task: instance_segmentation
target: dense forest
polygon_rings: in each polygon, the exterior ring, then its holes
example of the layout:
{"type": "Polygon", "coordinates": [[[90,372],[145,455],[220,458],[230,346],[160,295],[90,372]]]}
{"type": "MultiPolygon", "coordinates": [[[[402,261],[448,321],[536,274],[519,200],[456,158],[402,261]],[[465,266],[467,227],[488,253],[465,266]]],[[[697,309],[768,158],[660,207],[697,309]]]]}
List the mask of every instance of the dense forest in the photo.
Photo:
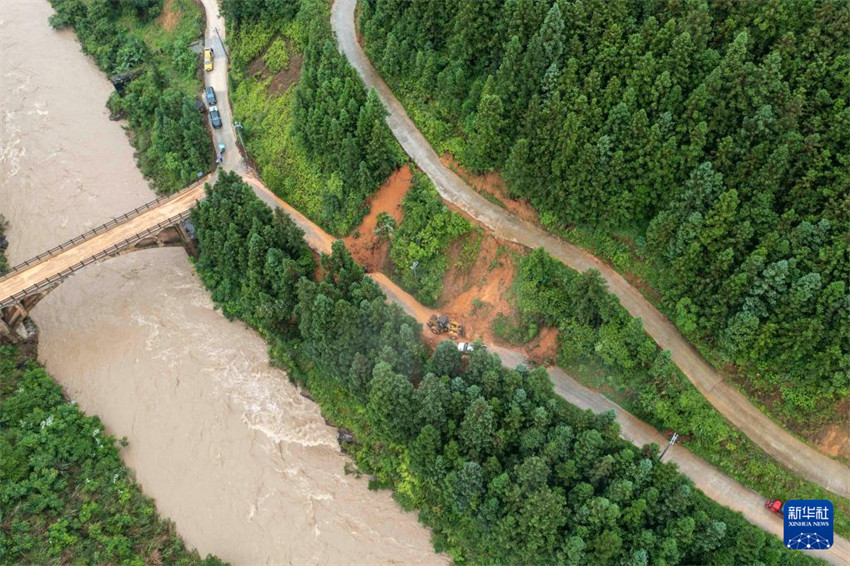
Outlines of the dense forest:
{"type": "Polygon", "coordinates": [[[543,224],[560,231],[587,225],[630,240],[632,254],[651,265],[649,283],[662,294],[661,305],[685,334],[703,342],[721,362],[741,365],[754,389],[777,394],[782,415],[803,420],[828,414],[835,401],[850,394],[850,112],[850,4],[842,0],[754,2],[683,0],[520,0],[469,2],[461,0],[363,0],[360,27],[369,55],[439,151],[451,151],[465,166],[478,171],[500,170],[513,196],[527,199],[540,211],[543,224]]]}
{"type": "Polygon", "coordinates": [[[223,563],[214,556],[201,560],[196,551],[188,551],[170,523],[158,517],[153,501],[145,497],[122,462],[116,440],[104,432],[103,424],[95,417],[88,417],[73,403],[64,398],[61,390],[41,366],[21,351],[11,346],[0,346],[0,489],[0,564],[139,564],[214,565],[223,563]]]}
{"type": "Polygon", "coordinates": [[[120,76],[135,77],[109,98],[108,106],[112,114],[126,116],[132,134],[130,138],[135,149],[138,166],[157,191],[167,193],[176,191],[195,180],[200,172],[209,171],[213,152],[203,117],[196,108],[196,99],[203,87],[199,74],[199,57],[189,49],[190,43],[202,37],[201,9],[191,0],[174,0],[168,4],[178,21],[174,29],[165,29],[157,17],[163,11],[163,0],[134,0],[130,2],[118,2],[107,0],[50,0],[56,12],[49,21],[56,28],[72,26],[83,49],[111,79],[120,76]]]}
{"type": "Polygon", "coordinates": [[[444,341],[430,357],[419,337],[422,327],[387,300],[379,288],[354,261],[339,241],[317,271],[299,230],[287,216],[271,213],[236,174],[224,173],[193,214],[201,249],[197,269],[226,315],[245,319],[271,342],[273,359],[298,374],[331,418],[354,431],[359,441],[350,449],[361,467],[374,475],[378,484],[392,486],[402,506],[419,509],[421,519],[434,530],[435,549],[450,553],[458,563],[646,564],[651,563],[772,564],[809,563],[809,557],[785,550],[779,541],[709,500],[671,465],[659,462],[657,447],[637,448],[620,439],[613,414],[594,415],[574,408],[555,395],[545,370],[505,369],[498,358],[480,350],[463,358],[453,343],[444,341]]]}
{"type": "Polygon", "coordinates": [[[337,49],[330,27],[328,4],[317,0],[270,2],[246,2],[239,0],[224,0],[222,9],[232,34],[230,41],[233,51],[233,98],[235,117],[242,124],[246,145],[267,185],[331,233],[344,235],[357,225],[366,211],[365,201],[402,162],[403,156],[384,121],[385,110],[375,94],[366,92],[362,82],[337,49]]]}
{"type": "Polygon", "coordinates": [[[494,320],[494,331],[510,342],[524,343],[533,338],[542,326],[558,328],[557,364],[587,384],[604,392],[637,417],[663,431],[676,431],[689,449],[741,483],[762,493],[785,493],[808,499],[830,499],[835,503],[835,531],[850,536],[850,502],[802,478],[778,463],[733,426],[708,402],[673,363],[669,351],[661,351],[643,329],[641,321],[630,316],[611,293],[597,271],[576,272],[539,249],[522,258],[512,289],[512,295],[520,315],[515,321],[503,316],[494,320]]]}

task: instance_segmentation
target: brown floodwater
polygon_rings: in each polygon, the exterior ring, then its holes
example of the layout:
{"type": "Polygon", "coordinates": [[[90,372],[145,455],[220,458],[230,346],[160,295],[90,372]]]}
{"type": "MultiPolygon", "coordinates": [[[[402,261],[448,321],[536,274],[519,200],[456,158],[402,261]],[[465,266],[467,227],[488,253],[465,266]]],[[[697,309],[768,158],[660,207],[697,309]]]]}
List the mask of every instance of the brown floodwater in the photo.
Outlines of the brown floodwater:
{"type": "MultiPolygon", "coordinates": [[[[265,343],[254,332],[219,315],[180,248],[135,253],[92,266],[63,283],[35,309],[33,316],[40,329],[39,357],[70,396],[88,413],[99,415],[110,432],[131,442],[121,453],[147,494],[155,499],[161,514],[173,520],[189,545],[239,564],[418,564],[447,562],[430,546],[430,534],[411,513],[404,513],[387,492],[369,492],[366,481],[344,473],[348,459],[338,449],[335,430],[325,424],[316,405],[302,396],[283,371],[269,367],[265,343]]],[[[133,151],[120,124],[108,121],[105,103],[112,87],[89,58],[85,57],[71,31],[54,32],[46,23],[52,9],[45,0],[1,0],[0,5],[0,212],[9,220],[9,262],[18,263],[155,197],[134,165],[133,151]]]]}

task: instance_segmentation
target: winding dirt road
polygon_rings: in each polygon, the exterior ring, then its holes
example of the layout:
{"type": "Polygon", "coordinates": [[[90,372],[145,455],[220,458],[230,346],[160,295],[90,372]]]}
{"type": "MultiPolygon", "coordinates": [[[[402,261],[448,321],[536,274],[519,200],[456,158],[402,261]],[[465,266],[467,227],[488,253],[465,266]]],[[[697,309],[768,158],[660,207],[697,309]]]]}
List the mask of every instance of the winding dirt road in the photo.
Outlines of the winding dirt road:
{"type": "MultiPolygon", "coordinates": [[[[778,517],[765,509],[763,495],[741,485],[683,447],[676,446],[667,452],[666,460],[675,462],[683,473],[692,479],[696,487],[716,502],[743,514],[748,521],[781,539],[783,535],[783,523],[778,517]]],[[[557,394],[582,409],[589,409],[596,413],[613,410],[619,425],[621,437],[638,446],[653,443],[664,445],[668,440],[651,426],[641,421],[603,395],[580,384],[559,368],[549,368],[549,374],[557,394]]],[[[330,253],[334,239],[271,191],[253,174],[245,173],[242,178],[252,186],[259,198],[271,206],[280,208],[289,215],[304,232],[306,240],[312,249],[324,253],[330,253]]],[[[398,286],[381,272],[368,274],[381,288],[389,301],[398,304],[408,314],[424,326],[434,311],[418,303],[415,298],[398,286]]],[[[850,541],[835,536],[833,549],[827,551],[813,552],[812,555],[838,565],[850,564],[850,541]]],[[[488,349],[499,356],[505,366],[512,367],[528,363],[524,355],[517,351],[489,344],[488,349]]]]}
{"type": "MultiPolygon", "coordinates": [[[[695,485],[713,500],[742,514],[751,523],[778,537],[782,537],[783,524],[779,518],[765,509],[763,496],[739,484],[681,446],[676,446],[668,452],[667,460],[676,462],[682,472],[693,480],[695,485]]],[[[613,410],[619,423],[621,437],[638,446],[651,443],[662,445],[668,441],[651,426],[641,421],[604,396],[580,384],[559,368],[550,368],[549,373],[557,393],[571,403],[583,409],[589,409],[597,413],[613,410]]],[[[329,253],[335,239],[269,190],[234,150],[224,164],[225,168],[237,171],[263,201],[286,212],[304,232],[306,241],[311,248],[319,252],[329,253]]],[[[370,277],[382,288],[388,300],[399,305],[411,316],[424,325],[434,311],[422,305],[382,273],[370,273],[370,277]]],[[[850,541],[836,537],[833,549],[812,554],[833,564],[850,565],[850,541]]],[[[216,0],[202,0],[207,13],[208,40],[218,40],[211,26],[216,26],[224,37],[224,21],[218,17],[216,0]]],[[[521,352],[495,346],[488,347],[509,368],[528,362],[521,352]]],[[[335,0],[332,19],[335,28],[339,30],[341,13],[351,21],[355,2],[351,0],[335,0]]],[[[417,144],[433,154],[434,163],[439,164],[439,160],[406,116],[396,100],[399,113],[391,111],[388,121],[395,115],[400,115],[419,139],[417,144]]],[[[226,78],[215,78],[220,106],[229,106],[226,78]]],[[[235,140],[237,135],[229,118],[217,135],[224,140],[235,140]]],[[[502,231],[503,219],[499,210],[491,219],[502,231]]],[[[413,136],[404,137],[403,129],[402,134],[396,133],[406,150],[413,136]]],[[[468,188],[457,192],[463,196],[479,196],[468,188]]],[[[362,57],[378,81],[382,82],[360,51],[362,57]]],[[[559,241],[546,235],[549,240],[562,245],[559,241]]],[[[595,260],[587,267],[599,267],[595,260]]],[[[509,226],[514,224],[516,219],[509,218],[509,226]]],[[[465,187],[461,180],[457,179],[458,184],[465,187]]],[[[216,60],[217,65],[225,62],[216,60]]]]}
{"type": "Polygon", "coordinates": [[[675,326],[618,273],[587,252],[554,236],[537,226],[523,220],[488,201],[471,188],[458,176],[441,163],[438,156],[407,115],[403,107],[372,65],[357,40],[354,21],[356,0],[336,0],[332,9],[331,23],[336,34],[339,47],[368,87],[375,90],[389,112],[386,120],[393,133],[407,153],[434,183],[441,196],[492,230],[496,236],[532,248],[543,247],[549,254],[576,270],[598,269],[610,288],[631,315],[642,319],[646,331],[662,349],[670,350],[674,362],[713,406],[745,434],[774,458],[802,476],[841,496],[850,497],[850,469],[790,434],[756,407],[735,387],[727,382],[695,349],[678,331],[675,326]]]}

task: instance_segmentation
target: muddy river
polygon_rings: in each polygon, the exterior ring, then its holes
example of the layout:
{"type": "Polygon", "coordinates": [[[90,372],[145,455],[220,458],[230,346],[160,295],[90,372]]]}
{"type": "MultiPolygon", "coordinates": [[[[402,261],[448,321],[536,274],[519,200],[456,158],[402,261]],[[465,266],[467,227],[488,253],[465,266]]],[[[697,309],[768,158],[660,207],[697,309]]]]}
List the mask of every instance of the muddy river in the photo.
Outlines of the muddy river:
{"type": "MultiPolygon", "coordinates": [[[[335,430],[325,425],[315,404],[301,396],[283,372],[269,367],[265,343],[243,325],[226,321],[213,307],[181,248],[135,253],[93,266],[69,279],[36,307],[33,317],[40,327],[40,359],[84,411],[101,416],[111,434],[130,439],[122,455],[147,494],[155,498],[161,514],[175,521],[180,534],[203,554],[214,553],[236,564],[417,564],[445,562],[431,550],[428,531],[418,524],[414,514],[404,513],[387,492],[368,492],[365,480],[344,474],[347,458],[339,452],[335,430]]],[[[3,0],[0,6],[0,212],[9,220],[9,262],[17,263],[154,198],[134,164],[133,153],[120,124],[108,121],[104,103],[112,88],[92,62],[83,55],[71,31],[53,32],[46,23],[52,8],[41,0],[3,0]]]]}

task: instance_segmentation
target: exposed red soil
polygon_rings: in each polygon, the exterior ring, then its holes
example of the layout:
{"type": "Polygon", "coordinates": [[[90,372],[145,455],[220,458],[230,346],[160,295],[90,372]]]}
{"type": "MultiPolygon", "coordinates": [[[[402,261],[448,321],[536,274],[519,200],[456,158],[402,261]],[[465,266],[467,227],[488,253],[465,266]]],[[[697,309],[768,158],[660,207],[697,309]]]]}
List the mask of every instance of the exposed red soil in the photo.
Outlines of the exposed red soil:
{"type": "Polygon", "coordinates": [[[538,337],[525,345],[519,346],[505,343],[492,332],[492,321],[500,314],[510,318],[518,317],[511,290],[518,266],[518,260],[528,251],[521,246],[500,240],[487,233],[474,233],[463,241],[454,243],[447,252],[450,259],[450,266],[444,279],[443,290],[437,310],[464,324],[466,328],[466,340],[473,341],[480,338],[485,342],[521,349],[533,362],[544,364],[554,359],[557,348],[557,329],[543,329],[538,337]],[[462,260],[464,245],[481,238],[477,256],[471,265],[464,265],[462,260]]]}
{"type": "Polygon", "coordinates": [[[165,0],[161,13],[158,17],[158,23],[167,31],[173,31],[179,22],[182,15],[181,11],[174,6],[174,0],[165,0]]]}
{"type": "Polygon", "coordinates": [[[514,199],[510,197],[507,187],[499,172],[492,172],[481,175],[475,175],[463,169],[451,155],[445,153],[440,159],[443,164],[455,172],[468,184],[478,192],[485,196],[489,195],[499,200],[507,210],[521,218],[539,224],[538,214],[527,201],[514,199]]]}
{"type": "Polygon", "coordinates": [[[360,225],[347,236],[343,240],[354,258],[367,272],[383,271],[388,259],[389,241],[377,241],[374,233],[378,215],[382,212],[386,212],[394,218],[398,226],[401,222],[403,213],[401,205],[411,185],[412,177],[412,172],[408,166],[404,166],[393,173],[368,201],[370,212],[364,218],[360,225]]]}
{"type": "Polygon", "coordinates": [[[477,257],[472,265],[467,267],[459,265],[462,243],[454,243],[447,252],[450,259],[450,266],[444,278],[443,291],[440,298],[438,310],[463,323],[467,329],[467,339],[471,341],[480,338],[487,342],[493,342],[491,323],[497,314],[511,316],[515,315],[515,308],[510,302],[510,291],[516,270],[514,255],[511,251],[522,253],[522,248],[514,244],[505,244],[500,247],[500,242],[489,234],[482,235],[474,234],[471,238],[482,238],[477,257]]]}
{"type": "Polygon", "coordinates": [[[824,427],[811,437],[815,444],[821,451],[846,463],[850,463],[850,399],[846,399],[835,406],[835,414],[841,422],[824,427]]]}
{"type": "MultiPolygon", "coordinates": [[[[513,319],[519,314],[512,302],[511,286],[516,273],[518,259],[528,251],[523,246],[498,239],[487,231],[476,229],[466,237],[452,244],[446,251],[449,261],[449,268],[443,280],[443,290],[434,313],[442,313],[463,324],[466,329],[466,336],[458,341],[473,341],[479,338],[486,342],[504,345],[492,332],[492,322],[499,313],[513,319]],[[479,240],[480,244],[472,259],[469,252],[479,240]]],[[[370,210],[359,226],[343,239],[353,258],[373,276],[386,278],[392,267],[388,257],[389,245],[387,241],[377,241],[374,233],[379,213],[387,212],[400,224],[403,218],[402,203],[411,185],[413,172],[407,165],[393,173],[368,201],[370,210]]],[[[522,348],[532,361],[543,364],[554,360],[557,347],[557,329],[541,329],[540,335],[522,348]]],[[[425,326],[422,335],[429,348],[435,346],[447,336],[434,334],[425,326]]],[[[418,318],[426,320],[432,311],[424,307],[418,318]]],[[[478,226],[469,216],[447,203],[449,208],[457,211],[469,220],[473,226],[478,226]]]]}
{"type": "Polygon", "coordinates": [[[524,347],[530,361],[540,365],[551,366],[556,364],[559,331],[555,328],[549,327],[542,327],[537,337],[524,347]]]}
{"type": "Polygon", "coordinates": [[[846,425],[830,425],[823,430],[816,438],[817,447],[823,452],[835,458],[846,460],[850,460],[850,431],[846,425]]]}

